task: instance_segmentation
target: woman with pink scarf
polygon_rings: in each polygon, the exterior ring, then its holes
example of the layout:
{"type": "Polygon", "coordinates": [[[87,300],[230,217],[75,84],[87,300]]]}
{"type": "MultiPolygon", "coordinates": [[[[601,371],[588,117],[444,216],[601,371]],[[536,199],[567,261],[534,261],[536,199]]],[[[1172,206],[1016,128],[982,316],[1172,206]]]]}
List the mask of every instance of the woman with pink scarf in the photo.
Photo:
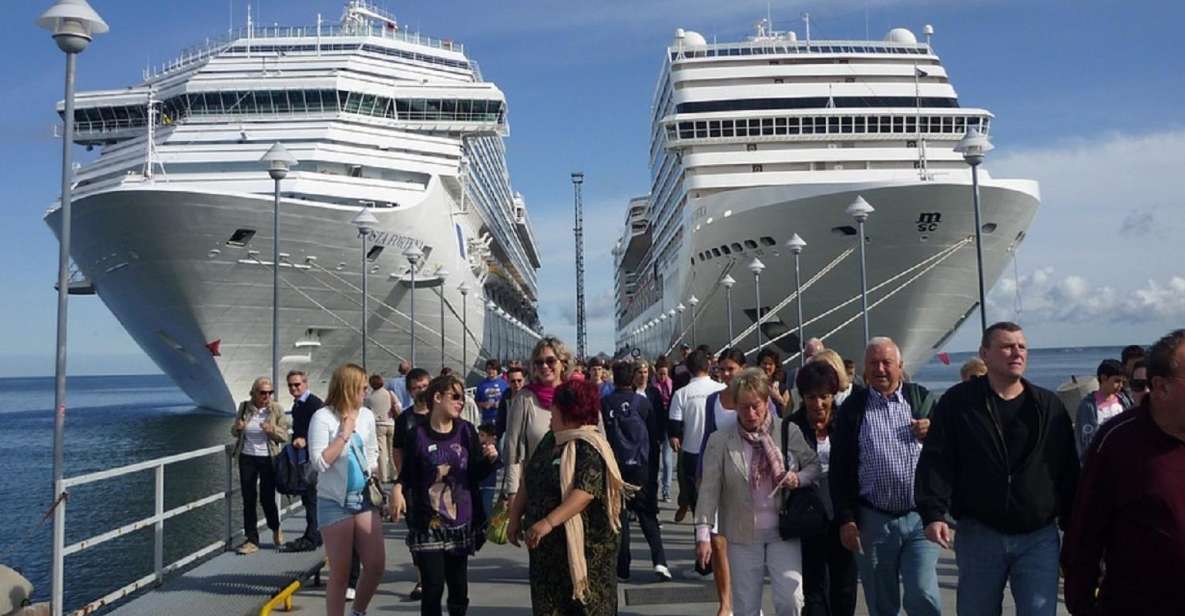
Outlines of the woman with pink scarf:
{"type": "Polygon", "coordinates": [[[506,485],[506,495],[512,502],[521,480],[522,467],[533,454],[540,441],[549,430],[551,412],[556,388],[567,379],[572,362],[572,355],[563,343],[555,337],[546,336],[537,343],[531,355],[531,361],[527,367],[531,381],[513,398],[507,413],[507,428],[505,444],[503,448],[503,463],[507,472],[506,485]]]}
{"type": "Polygon", "coordinates": [[[782,426],[780,420],[769,412],[770,382],[761,368],[748,368],[737,374],[729,386],[729,393],[736,406],[737,428],[720,430],[712,434],[702,455],[703,471],[696,509],[696,557],[701,566],[707,567],[712,555],[710,532],[715,522],[717,532],[727,538],[727,557],[732,579],[731,595],[733,613],[737,616],[757,616],[761,611],[764,576],[770,576],[776,616],[798,616],[803,606],[801,545],[799,540],[782,540],[778,531],[778,513],[784,496],[790,490],[813,485],[819,473],[817,454],[810,448],[796,425],[787,424],[785,452],[781,445],[782,426]]]}

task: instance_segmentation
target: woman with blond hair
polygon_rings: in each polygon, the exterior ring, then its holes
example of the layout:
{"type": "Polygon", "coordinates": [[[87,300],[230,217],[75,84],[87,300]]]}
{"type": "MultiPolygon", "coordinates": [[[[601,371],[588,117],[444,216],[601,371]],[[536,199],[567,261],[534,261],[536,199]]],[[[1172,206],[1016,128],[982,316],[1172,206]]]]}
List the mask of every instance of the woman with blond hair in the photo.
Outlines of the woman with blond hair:
{"type": "Polygon", "coordinates": [[[447,609],[449,616],[463,616],[469,605],[467,574],[469,558],[481,548],[486,537],[487,517],[480,495],[480,483],[497,470],[497,455],[492,435],[480,435],[474,425],[461,417],[465,401],[464,384],[454,375],[443,375],[432,380],[423,394],[430,410],[427,422],[416,427],[403,444],[402,465],[392,498],[391,511],[395,522],[406,511],[408,524],[407,545],[416,558],[422,581],[421,616],[437,616],[442,614],[442,602],[446,585],[448,589],[447,609]]]}
{"type": "Polygon", "coordinates": [[[573,365],[571,353],[558,338],[546,336],[537,343],[532,352],[529,367],[530,381],[514,398],[507,413],[507,428],[503,461],[506,468],[506,495],[512,498],[520,483],[522,467],[534,453],[537,446],[549,429],[550,416],[556,389],[567,379],[569,368],[573,365]]]}
{"type": "Polygon", "coordinates": [[[784,425],[770,410],[771,385],[760,368],[748,368],[733,377],[728,390],[736,408],[736,424],[734,428],[717,430],[709,439],[703,455],[703,474],[695,511],[697,564],[706,567],[714,555],[710,532],[715,522],[719,534],[727,539],[727,562],[731,571],[731,607],[736,616],[758,616],[761,612],[763,581],[767,572],[771,582],[777,616],[798,616],[803,605],[801,545],[799,539],[783,540],[779,534],[779,510],[783,497],[789,490],[813,485],[819,471],[817,455],[806,443],[798,427],[788,422],[784,425]]]}
{"type": "Polygon", "coordinates": [[[522,484],[511,504],[508,533],[509,540],[517,547],[524,537],[530,551],[530,588],[533,613],[537,616],[614,616],[617,612],[617,580],[615,573],[624,500],[637,488],[624,482],[610,445],[597,426],[601,415],[599,387],[588,381],[568,381],[557,388],[549,418],[549,429],[527,464],[522,484]]]}
{"type": "Polygon", "coordinates": [[[833,405],[836,410],[848,396],[850,396],[853,390],[853,384],[849,378],[843,358],[835,351],[831,349],[825,349],[818,352],[810,358],[809,362],[821,361],[827,363],[834,370],[838,380],[838,390],[833,397],[833,405]]]}
{"type": "Polygon", "coordinates": [[[317,506],[319,525],[330,566],[330,578],[326,593],[327,615],[343,616],[352,552],[358,555],[362,569],[356,588],[352,615],[364,615],[381,579],[385,565],[385,552],[381,517],[378,508],[381,504],[372,502],[368,496],[368,478],[378,469],[379,451],[375,416],[363,403],[368,384],[366,372],[359,366],[349,363],[338,368],[331,377],[325,404],[311,419],[309,431],[310,459],[319,473],[317,506]]]}

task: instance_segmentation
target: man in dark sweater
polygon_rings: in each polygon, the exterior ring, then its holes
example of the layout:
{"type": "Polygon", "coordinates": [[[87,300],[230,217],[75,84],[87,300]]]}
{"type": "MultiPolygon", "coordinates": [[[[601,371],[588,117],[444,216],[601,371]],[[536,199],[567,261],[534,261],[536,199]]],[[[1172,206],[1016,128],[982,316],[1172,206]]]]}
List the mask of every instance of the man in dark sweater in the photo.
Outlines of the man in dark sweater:
{"type": "MultiPolygon", "coordinates": [[[[292,438],[292,447],[299,449],[306,448],[311,418],[325,403],[309,390],[307,374],[299,370],[291,370],[287,376],[288,390],[294,401],[291,411],[293,431],[292,438]]],[[[316,484],[314,482],[301,497],[306,519],[306,528],[303,536],[284,546],[287,551],[311,551],[322,545],[321,534],[318,529],[316,484]]]]}
{"type": "Polygon", "coordinates": [[[1105,423],[1088,449],[1073,514],[1061,556],[1067,607],[1073,615],[1140,615],[1179,614],[1185,607],[1185,488],[1181,482],[1185,474],[1185,330],[1176,330],[1155,343],[1146,361],[1151,390],[1140,404],[1105,423]]]}
{"type": "Polygon", "coordinates": [[[928,539],[942,547],[955,549],[958,569],[957,611],[961,615],[999,615],[1006,581],[1010,584],[1019,616],[1054,616],[1057,612],[1059,534],[1055,520],[1067,523],[1078,474],[1074,435],[1068,412],[1055,394],[1023,379],[1027,361],[1027,342],[1020,326],[1002,321],[989,327],[983,334],[979,353],[987,367],[987,374],[956,385],[945,393],[932,413],[932,424],[917,465],[915,496],[928,539]],[[957,538],[946,521],[948,513],[958,520],[957,538]]]}

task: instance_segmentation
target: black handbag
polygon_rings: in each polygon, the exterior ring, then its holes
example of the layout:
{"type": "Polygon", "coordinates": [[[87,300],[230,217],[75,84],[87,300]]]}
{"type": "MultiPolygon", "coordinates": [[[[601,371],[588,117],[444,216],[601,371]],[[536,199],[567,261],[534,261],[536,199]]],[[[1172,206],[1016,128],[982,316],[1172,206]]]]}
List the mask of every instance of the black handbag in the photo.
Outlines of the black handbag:
{"type": "MultiPolygon", "coordinates": [[[[829,520],[823,502],[814,486],[795,488],[784,495],[779,511],[779,535],[783,540],[804,539],[819,536],[826,531],[829,520]]],[[[782,421],[781,437],[784,455],[788,446],[789,419],[782,421]]]]}

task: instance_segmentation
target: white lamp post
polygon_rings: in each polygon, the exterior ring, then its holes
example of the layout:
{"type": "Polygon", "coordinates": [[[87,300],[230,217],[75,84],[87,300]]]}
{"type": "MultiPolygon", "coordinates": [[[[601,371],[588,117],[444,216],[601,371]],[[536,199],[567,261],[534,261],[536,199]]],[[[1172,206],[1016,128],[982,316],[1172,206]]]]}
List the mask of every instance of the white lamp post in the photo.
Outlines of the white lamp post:
{"type": "Polygon", "coordinates": [[[498,341],[498,327],[497,314],[498,306],[493,300],[489,300],[486,305],[487,312],[495,318],[493,319],[486,319],[490,326],[490,357],[497,358],[499,354],[498,341]]]}
{"type": "Polygon", "coordinates": [[[367,355],[368,339],[367,326],[368,300],[367,283],[368,279],[367,264],[367,239],[379,222],[368,207],[363,207],[361,211],[350,221],[358,230],[359,237],[361,241],[361,255],[360,259],[361,271],[361,335],[362,339],[361,352],[363,370],[367,370],[367,355]]]}
{"type": "Polygon", "coordinates": [[[726,290],[726,307],[728,334],[728,341],[727,346],[731,346],[734,334],[732,306],[731,291],[737,281],[728,274],[720,281],[726,290]]]}
{"type": "Polygon", "coordinates": [[[279,360],[279,336],[278,332],[279,324],[278,276],[279,266],[279,216],[280,186],[281,180],[286,177],[291,167],[297,165],[297,161],[280,142],[275,142],[259,161],[267,166],[269,176],[274,180],[273,201],[273,252],[272,317],[272,368],[271,375],[273,387],[278,386],[279,360]]]}
{"type": "Polygon", "coordinates": [[[674,310],[678,313],[679,320],[678,325],[678,329],[676,333],[676,338],[682,338],[683,333],[685,329],[685,326],[683,318],[683,313],[685,312],[686,308],[683,303],[678,303],[674,310]]]}
{"type": "Polygon", "coordinates": [[[979,302],[981,321],[981,331],[986,331],[987,325],[983,263],[982,232],[977,168],[983,162],[985,154],[994,147],[978,127],[972,127],[954,149],[963,154],[964,160],[971,166],[977,263],[979,302]]]}
{"type": "Polygon", "coordinates": [[[442,268],[436,273],[439,280],[438,291],[440,306],[440,344],[441,348],[440,353],[441,365],[442,371],[446,364],[445,331],[445,309],[444,286],[449,273],[446,269],[442,268]]]}
{"type": "Polygon", "coordinates": [[[60,50],[66,54],[66,64],[64,92],[64,128],[62,158],[57,309],[53,461],[54,519],[51,578],[51,608],[54,616],[61,616],[64,582],[65,503],[63,497],[64,424],[66,397],[66,363],[70,248],[71,244],[73,167],[72,162],[72,150],[74,138],[74,97],[77,54],[85,50],[95,35],[108,32],[108,25],[90,6],[85,0],[59,0],[37,19],[37,26],[50,31],[60,50]]]}
{"type": "Polygon", "coordinates": [[[416,361],[416,336],[417,324],[415,314],[415,300],[416,276],[420,263],[424,256],[423,251],[417,246],[413,245],[403,252],[403,256],[407,259],[410,265],[410,272],[411,276],[410,283],[410,361],[413,368],[419,367],[416,361]]]}
{"type": "Polygon", "coordinates": [[[691,343],[694,348],[696,341],[696,336],[695,331],[697,316],[697,307],[701,301],[693,294],[688,300],[691,310],[691,343]]]}
{"type": "Polygon", "coordinates": [[[802,291],[800,273],[800,257],[801,253],[807,244],[796,232],[786,243],[786,247],[790,249],[794,256],[795,282],[796,287],[797,309],[797,322],[799,346],[799,362],[801,367],[805,364],[804,349],[803,315],[802,302],[802,291]]]}
{"type": "Polygon", "coordinates": [[[761,309],[760,282],[760,274],[766,267],[758,258],[754,257],[754,259],[747,265],[747,269],[752,272],[754,276],[756,307],[756,328],[758,347],[759,351],[763,350],[764,343],[761,328],[763,321],[763,317],[761,309]]]}
{"type": "Polygon", "coordinates": [[[466,380],[470,368],[467,357],[467,341],[468,337],[467,324],[467,296],[471,288],[466,281],[462,281],[457,288],[462,297],[462,373],[462,380],[466,380]]]}
{"type": "Polygon", "coordinates": [[[499,346],[501,351],[499,359],[504,363],[510,352],[509,348],[510,344],[508,324],[507,313],[502,307],[497,307],[496,313],[500,320],[501,339],[499,346]]]}
{"type": "Polygon", "coordinates": [[[875,210],[868,202],[858,195],[854,201],[846,208],[845,213],[854,218],[858,224],[858,243],[860,263],[861,292],[864,341],[866,347],[870,337],[869,330],[868,311],[866,266],[864,225],[868,218],[875,210]]]}
{"type": "Polygon", "coordinates": [[[671,323],[672,330],[672,334],[668,336],[668,341],[673,344],[674,342],[674,333],[676,326],[676,317],[677,311],[673,308],[668,310],[666,314],[671,323]]]}

